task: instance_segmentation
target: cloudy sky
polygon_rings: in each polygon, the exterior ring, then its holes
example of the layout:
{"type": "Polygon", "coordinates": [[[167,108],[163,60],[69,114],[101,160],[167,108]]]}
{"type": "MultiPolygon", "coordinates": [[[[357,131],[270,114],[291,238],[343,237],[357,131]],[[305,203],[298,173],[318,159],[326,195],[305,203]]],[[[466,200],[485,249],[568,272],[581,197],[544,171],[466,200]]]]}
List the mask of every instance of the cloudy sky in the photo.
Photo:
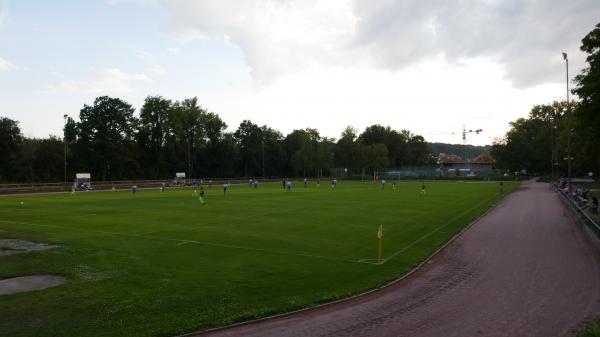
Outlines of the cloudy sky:
{"type": "Polygon", "coordinates": [[[202,106],[220,115],[233,131],[244,118],[285,132],[312,126],[328,137],[337,137],[347,124],[360,129],[377,123],[422,134],[427,140],[459,143],[462,126],[484,129],[483,133],[469,137],[468,143],[487,144],[507,131],[509,121],[526,115],[532,106],[566,98],[565,69],[561,51],[569,52],[570,75],[574,76],[584,65],[585,56],[579,51],[580,41],[600,20],[599,0],[530,0],[433,0],[429,1],[355,0],[183,0],[12,1],[0,0],[0,115],[19,120],[25,135],[39,137],[61,134],[64,113],[76,117],[84,104],[91,104],[96,96],[111,95],[125,99],[139,110],[146,95],[160,95],[176,100],[197,95],[202,106]]]}

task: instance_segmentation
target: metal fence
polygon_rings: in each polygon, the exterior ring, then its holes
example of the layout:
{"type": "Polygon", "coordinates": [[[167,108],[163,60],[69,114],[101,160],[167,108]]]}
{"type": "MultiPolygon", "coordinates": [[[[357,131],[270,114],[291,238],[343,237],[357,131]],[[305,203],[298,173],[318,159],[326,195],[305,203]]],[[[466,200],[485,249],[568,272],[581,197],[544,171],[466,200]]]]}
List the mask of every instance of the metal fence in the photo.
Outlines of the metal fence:
{"type": "Polygon", "coordinates": [[[600,239],[600,226],[597,221],[596,221],[580,206],[578,201],[574,199],[567,193],[555,185],[552,186],[566,199],[569,204],[584,221],[594,232],[600,239]]]}
{"type": "MultiPolygon", "coordinates": [[[[73,187],[73,182],[68,182],[67,184],[61,183],[26,183],[0,184],[0,195],[17,194],[44,193],[52,193],[69,192],[73,187]]],[[[117,190],[130,189],[134,184],[139,188],[160,188],[164,184],[169,187],[176,187],[172,185],[173,179],[165,179],[161,180],[135,180],[113,181],[91,181],[91,189],[95,191],[111,190],[113,187],[117,190]]],[[[232,184],[248,184],[248,178],[203,178],[203,183],[206,187],[210,181],[212,185],[220,185],[226,182],[232,184]]],[[[279,181],[282,179],[270,177],[271,178],[258,179],[260,183],[267,182],[272,182],[279,181]]],[[[187,179],[185,186],[192,186],[193,180],[198,181],[201,179],[187,179]]]]}

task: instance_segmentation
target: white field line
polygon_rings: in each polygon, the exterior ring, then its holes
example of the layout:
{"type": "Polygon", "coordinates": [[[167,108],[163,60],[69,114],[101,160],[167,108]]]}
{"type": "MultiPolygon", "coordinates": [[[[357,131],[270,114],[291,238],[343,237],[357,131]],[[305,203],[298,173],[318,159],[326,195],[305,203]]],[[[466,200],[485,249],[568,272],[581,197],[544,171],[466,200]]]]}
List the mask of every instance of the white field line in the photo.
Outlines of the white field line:
{"type": "MultiPolygon", "coordinates": [[[[340,258],[325,256],[292,252],[269,250],[265,249],[242,246],[214,243],[205,241],[174,239],[172,238],[147,236],[149,234],[163,231],[167,229],[162,229],[141,234],[130,234],[115,232],[95,230],[46,224],[38,224],[4,220],[0,220],[0,222],[6,223],[45,227],[73,230],[102,234],[141,238],[146,239],[178,242],[178,245],[188,244],[190,243],[208,246],[237,249],[284,255],[314,258],[355,263],[366,264],[383,264],[390,260],[394,257],[403,252],[452,223],[469,212],[486,202],[492,200],[495,196],[482,201],[473,207],[463,212],[447,222],[416,240],[410,244],[395,252],[378,263],[376,259],[366,259],[352,260],[340,258]]],[[[287,212],[295,208],[275,211],[268,213],[282,213],[287,212]]],[[[172,227],[192,229],[192,226],[178,225],[172,227]]],[[[213,224],[232,220],[232,219],[217,221],[208,224],[213,224]]],[[[242,216],[238,219],[248,218],[261,215],[242,216]]],[[[194,229],[202,229],[200,227],[194,229]]]]}
{"type": "MultiPolygon", "coordinates": [[[[483,204],[495,198],[495,195],[490,198],[483,200],[479,203],[471,208],[466,210],[442,225],[431,231],[414,241],[408,245],[395,252],[381,261],[381,264],[383,264],[417,244],[432,235],[459,219],[469,212],[479,207],[483,204]]],[[[362,259],[357,262],[368,263],[373,264],[373,262],[369,262],[377,259],[375,259],[362,259]]]]}
{"type": "MultiPolygon", "coordinates": [[[[212,332],[224,331],[233,327],[250,325],[255,323],[267,321],[283,317],[288,317],[301,312],[307,312],[339,303],[345,302],[377,292],[396,284],[401,281],[406,279],[421,269],[429,261],[459,237],[467,230],[479,221],[496,207],[498,204],[494,204],[476,219],[452,237],[452,238],[412,269],[399,277],[384,285],[349,297],[304,308],[292,311],[251,320],[232,324],[225,326],[187,333],[176,336],[174,337],[191,337],[212,332]]],[[[375,259],[365,259],[366,261],[375,259]]]]}
{"type": "Polygon", "coordinates": [[[187,229],[197,231],[202,231],[203,229],[223,227],[215,225],[218,224],[226,223],[239,220],[262,217],[262,216],[275,214],[280,213],[285,213],[290,211],[300,209],[298,208],[288,208],[286,209],[268,212],[237,217],[233,218],[211,221],[204,224],[198,226],[186,225],[168,225],[168,227],[142,233],[139,235],[147,235],[165,231],[172,229],[187,229]]]}
{"type": "Polygon", "coordinates": [[[46,224],[39,224],[15,221],[4,220],[0,220],[0,223],[16,224],[21,225],[56,228],[70,230],[76,230],[86,232],[120,236],[138,238],[152,240],[158,240],[176,242],[181,245],[186,244],[196,244],[206,246],[225,248],[259,252],[280,255],[284,255],[319,259],[344,262],[352,263],[367,264],[359,261],[333,257],[310,254],[272,250],[250,247],[216,243],[204,241],[179,239],[163,237],[157,237],[134,234],[130,234],[115,232],[95,230],[46,224]]]}

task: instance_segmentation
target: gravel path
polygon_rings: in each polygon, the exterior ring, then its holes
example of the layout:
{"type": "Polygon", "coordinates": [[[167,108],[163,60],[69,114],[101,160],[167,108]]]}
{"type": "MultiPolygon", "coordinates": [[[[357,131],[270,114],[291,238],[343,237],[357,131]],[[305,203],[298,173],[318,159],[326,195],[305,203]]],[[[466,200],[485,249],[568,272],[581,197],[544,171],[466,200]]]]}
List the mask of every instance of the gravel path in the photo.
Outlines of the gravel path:
{"type": "Polygon", "coordinates": [[[524,185],[437,255],[422,269],[403,280],[380,291],[346,301],[286,316],[209,332],[199,336],[440,336],[563,336],[584,319],[594,313],[600,313],[600,250],[597,243],[587,237],[556,194],[550,191],[547,184],[532,183],[524,185]]]}
{"type": "Polygon", "coordinates": [[[13,294],[23,292],[28,292],[30,291],[44,289],[62,284],[66,281],[65,277],[53,275],[32,275],[30,276],[26,276],[0,280],[0,295],[13,294]]]}

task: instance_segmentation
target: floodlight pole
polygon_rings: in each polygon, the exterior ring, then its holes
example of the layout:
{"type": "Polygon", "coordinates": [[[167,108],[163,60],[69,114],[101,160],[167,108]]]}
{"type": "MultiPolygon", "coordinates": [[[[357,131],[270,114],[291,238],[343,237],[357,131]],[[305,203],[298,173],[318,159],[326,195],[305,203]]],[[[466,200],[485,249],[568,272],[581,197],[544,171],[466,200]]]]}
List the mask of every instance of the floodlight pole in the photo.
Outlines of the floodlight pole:
{"type": "Polygon", "coordinates": [[[568,63],[568,58],[567,53],[563,52],[562,54],[564,59],[566,63],[566,78],[567,100],[567,106],[566,110],[567,116],[567,160],[568,180],[569,186],[571,183],[571,126],[571,117],[569,99],[569,86],[568,63]]]}
{"type": "Polygon", "coordinates": [[[264,135],[263,133],[262,143],[261,141],[262,158],[262,178],[264,181],[265,177],[265,165],[264,148],[264,135]]]}
{"type": "Polygon", "coordinates": [[[67,181],[67,156],[66,158],[67,153],[67,149],[66,130],[66,126],[68,115],[66,114],[64,114],[64,126],[63,133],[64,153],[64,184],[66,187],[67,181]]]}

